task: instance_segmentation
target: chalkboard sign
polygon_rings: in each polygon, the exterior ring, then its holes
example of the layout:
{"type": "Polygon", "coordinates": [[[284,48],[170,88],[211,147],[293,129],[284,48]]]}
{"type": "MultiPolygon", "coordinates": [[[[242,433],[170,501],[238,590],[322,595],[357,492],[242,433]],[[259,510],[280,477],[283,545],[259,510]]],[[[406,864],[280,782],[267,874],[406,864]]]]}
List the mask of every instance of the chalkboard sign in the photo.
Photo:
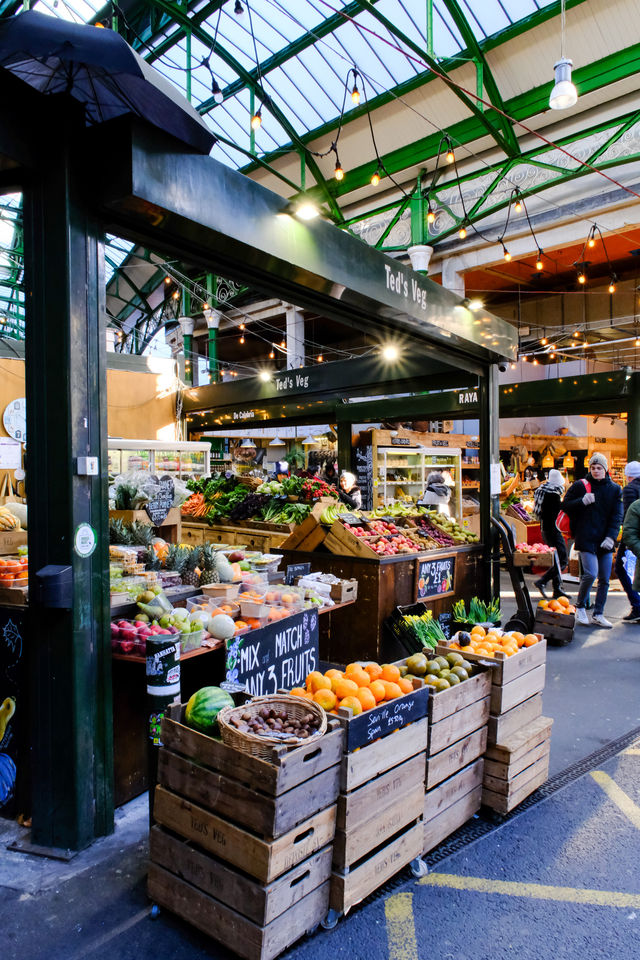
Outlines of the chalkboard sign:
{"type": "Polygon", "coordinates": [[[437,559],[418,559],[416,563],[416,599],[420,600],[431,597],[439,597],[454,593],[455,554],[451,556],[437,559]]]}
{"type": "Polygon", "coordinates": [[[365,522],[362,517],[354,514],[344,513],[339,515],[340,521],[344,524],[348,524],[351,526],[362,526],[365,522]]]}
{"type": "Polygon", "coordinates": [[[362,494],[362,509],[367,510],[371,510],[373,506],[373,447],[369,445],[358,447],[355,452],[356,462],[355,471],[359,488],[362,494]]]}
{"type": "Polygon", "coordinates": [[[305,563],[300,563],[288,565],[287,564],[284,582],[288,585],[294,585],[296,577],[304,576],[310,573],[311,562],[307,562],[305,563]]]}
{"type": "Polygon", "coordinates": [[[151,478],[159,483],[153,496],[147,503],[145,507],[146,512],[154,526],[158,526],[162,525],[173,505],[174,495],[174,482],[172,476],[165,475],[159,479],[153,476],[151,478]]]}
{"type": "Polygon", "coordinates": [[[345,728],[345,751],[350,752],[376,740],[426,716],[428,703],[429,689],[426,685],[413,692],[374,707],[346,721],[339,717],[345,728]]]}
{"type": "Polygon", "coordinates": [[[318,629],[318,610],[306,610],[287,618],[227,641],[226,664],[226,680],[243,685],[251,696],[274,694],[280,689],[290,689],[296,686],[303,686],[306,676],[317,667],[319,660],[318,629]]]}
{"type": "Polygon", "coordinates": [[[438,617],[438,621],[447,639],[450,639],[452,634],[452,622],[453,618],[451,612],[441,613],[438,617]]]}
{"type": "Polygon", "coordinates": [[[29,777],[28,730],[25,629],[26,625],[26,613],[15,608],[0,608],[0,712],[0,754],[4,755],[0,779],[0,817],[12,817],[24,806],[29,777]]]}

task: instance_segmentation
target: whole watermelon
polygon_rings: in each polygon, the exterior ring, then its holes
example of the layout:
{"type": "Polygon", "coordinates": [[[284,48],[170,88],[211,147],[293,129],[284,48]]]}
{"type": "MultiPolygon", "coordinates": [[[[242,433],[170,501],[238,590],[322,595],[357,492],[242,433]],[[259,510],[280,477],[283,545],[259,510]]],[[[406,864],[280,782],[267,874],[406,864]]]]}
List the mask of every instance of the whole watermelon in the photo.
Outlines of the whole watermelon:
{"type": "Polygon", "coordinates": [[[16,770],[15,763],[9,755],[2,753],[0,755],[0,807],[2,807],[9,799],[13,791],[16,777],[16,770]]]}
{"type": "Polygon", "coordinates": [[[220,710],[227,706],[234,706],[233,698],[229,693],[216,686],[208,686],[202,688],[194,693],[189,700],[185,709],[185,720],[188,726],[199,731],[210,735],[214,733],[217,727],[217,717],[220,710]]]}

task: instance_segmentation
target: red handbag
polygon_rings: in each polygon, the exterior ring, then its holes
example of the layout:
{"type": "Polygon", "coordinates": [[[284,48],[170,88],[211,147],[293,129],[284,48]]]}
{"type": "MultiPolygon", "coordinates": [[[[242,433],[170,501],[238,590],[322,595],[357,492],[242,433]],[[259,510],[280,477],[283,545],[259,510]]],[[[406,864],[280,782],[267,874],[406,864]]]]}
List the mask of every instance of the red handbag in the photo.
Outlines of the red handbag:
{"type": "MultiPolygon", "coordinates": [[[[561,509],[558,513],[556,520],[556,527],[566,539],[572,537],[570,519],[567,513],[561,509]]],[[[591,492],[590,482],[582,478],[587,493],[591,492]]]]}

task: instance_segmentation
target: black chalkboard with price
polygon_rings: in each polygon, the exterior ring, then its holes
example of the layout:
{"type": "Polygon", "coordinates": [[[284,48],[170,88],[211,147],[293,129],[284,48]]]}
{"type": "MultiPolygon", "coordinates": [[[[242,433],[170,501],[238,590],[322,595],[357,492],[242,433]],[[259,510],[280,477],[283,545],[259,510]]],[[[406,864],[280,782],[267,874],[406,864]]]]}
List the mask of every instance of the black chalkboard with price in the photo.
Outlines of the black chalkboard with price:
{"type": "Polygon", "coordinates": [[[226,658],[226,681],[241,684],[251,696],[274,694],[281,689],[303,686],[308,673],[316,669],[319,662],[318,617],[317,609],[309,609],[227,641],[226,658]]]}
{"type": "Polygon", "coordinates": [[[451,556],[431,559],[427,558],[419,558],[416,562],[416,580],[415,591],[417,600],[423,600],[428,598],[448,596],[454,592],[455,563],[455,554],[451,556]]]}
{"type": "MultiPolygon", "coordinates": [[[[174,495],[174,482],[172,477],[168,475],[164,475],[158,481],[158,485],[156,491],[151,499],[145,505],[146,512],[154,526],[158,526],[162,525],[173,505],[174,495]]],[[[150,479],[158,479],[154,477],[150,479]]]]}

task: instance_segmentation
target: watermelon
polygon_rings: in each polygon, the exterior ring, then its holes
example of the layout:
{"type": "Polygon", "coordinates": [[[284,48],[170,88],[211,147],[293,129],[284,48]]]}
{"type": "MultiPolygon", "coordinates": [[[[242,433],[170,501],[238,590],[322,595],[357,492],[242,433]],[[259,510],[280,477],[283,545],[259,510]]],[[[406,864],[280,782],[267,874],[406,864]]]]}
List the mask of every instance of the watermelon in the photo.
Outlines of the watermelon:
{"type": "Polygon", "coordinates": [[[4,805],[10,798],[14,787],[16,776],[16,770],[15,763],[9,755],[2,753],[0,756],[0,807],[4,805]]]}
{"type": "Polygon", "coordinates": [[[220,710],[227,706],[234,706],[233,698],[229,693],[216,686],[208,686],[202,688],[194,693],[189,700],[185,709],[185,720],[188,726],[201,732],[211,735],[217,728],[217,717],[220,710]]]}

